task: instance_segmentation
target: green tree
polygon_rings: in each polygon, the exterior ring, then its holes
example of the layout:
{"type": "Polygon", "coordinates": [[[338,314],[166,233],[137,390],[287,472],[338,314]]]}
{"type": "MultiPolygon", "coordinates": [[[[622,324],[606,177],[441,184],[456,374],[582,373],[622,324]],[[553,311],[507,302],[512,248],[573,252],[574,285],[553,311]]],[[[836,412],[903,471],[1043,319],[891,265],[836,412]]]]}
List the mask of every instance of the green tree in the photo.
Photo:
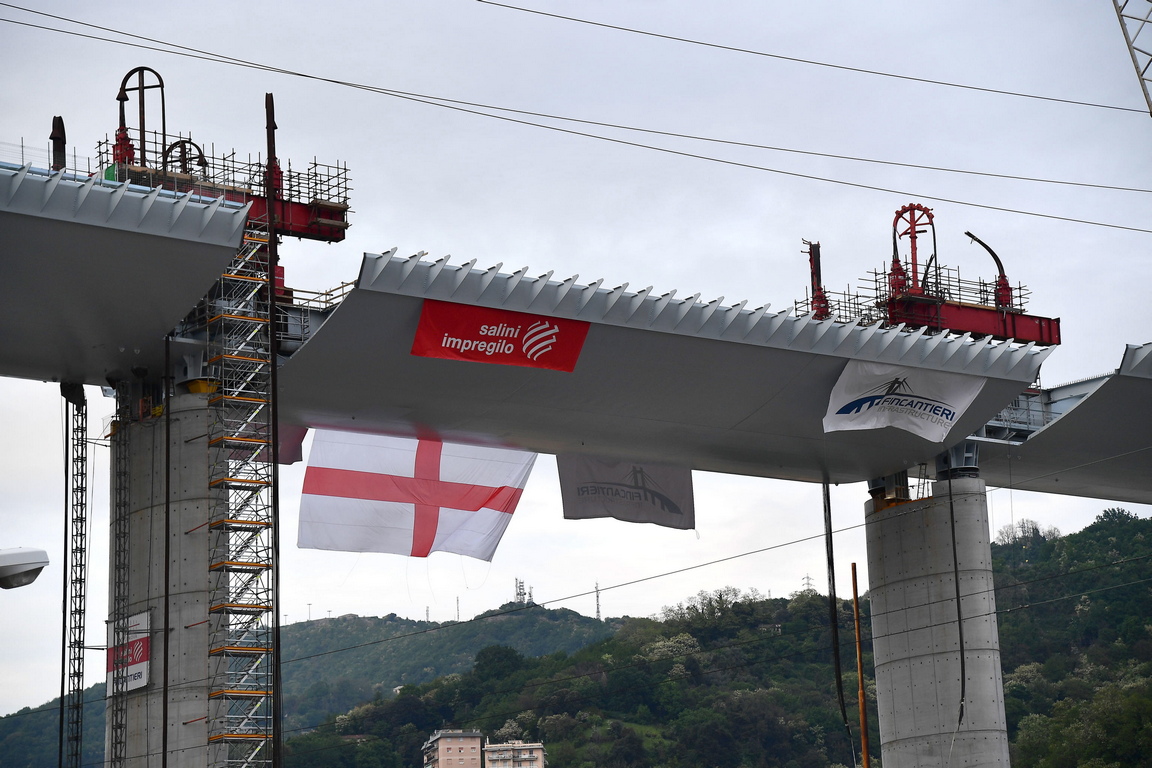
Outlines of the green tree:
{"type": "Polygon", "coordinates": [[[477,679],[483,681],[508,678],[521,668],[524,662],[523,655],[511,647],[498,645],[494,645],[482,649],[476,654],[473,672],[477,679]]]}

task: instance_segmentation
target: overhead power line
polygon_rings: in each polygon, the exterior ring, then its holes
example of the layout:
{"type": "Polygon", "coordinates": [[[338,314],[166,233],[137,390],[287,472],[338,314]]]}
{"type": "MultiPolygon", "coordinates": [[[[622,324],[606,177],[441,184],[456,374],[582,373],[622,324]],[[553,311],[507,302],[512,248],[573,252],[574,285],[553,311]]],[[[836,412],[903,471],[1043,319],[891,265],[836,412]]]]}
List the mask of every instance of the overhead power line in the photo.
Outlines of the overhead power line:
{"type": "MultiPolygon", "coordinates": [[[[403,96],[508,113],[627,131],[747,148],[928,171],[1047,184],[1141,193],[1152,193],[1152,189],[1137,187],[1029,176],[854,156],[845,154],[793,148],[658,129],[488,104],[466,100],[399,90],[318,76],[237,58],[144,36],[1,2],[0,7],[8,7],[91,28],[185,51],[218,63],[227,63],[297,77],[320,80],[331,84],[359,89],[386,95],[403,96]]],[[[31,25],[36,28],[68,34],[76,34],[65,30],[31,25]]],[[[179,55],[177,51],[146,47],[147,49],[179,55]]],[[[109,42],[106,38],[90,37],[94,39],[109,42]]]]}
{"type": "MultiPolygon", "coordinates": [[[[489,613],[466,620],[389,636],[375,640],[284,660],[284,664],[301,661],[443,631],[464,625],[501,617],[538,607],[565,602],[593,594],[593,590],[528,605],[521,605],[505,610],[489,613]]],[[[599,588],[603,591],[625,587],[725,562],[823,538],[823,533],[809,536],[685,567],[599,588]]],[[[1041,582],[1064,578],[1149,559],[1152,555],[1142,555],[1093,565],[1018,582],[1013,584],[966,594],[965,597],[1018,589],[1041,582]]],[[[4,720],[53,711],[54,707],[47,707],[11,714],[0,718],[4,720]]],[[[922,608],[948,602],[954,598],[948,597],[909,607],[922,608]]],[[[833,533],[841,533],[874,524],[867,521],[839,529],[833,533]]],[[[726,646],[720,646],[704,650],[708,652],[744,645],[743,641],[726,646]]],[[[189,686],[204,682],[203,678],[183,682],[179,687],[189,686]]],[[[869,614],[874,618],[899,610],[869,614]]],[[[1000,613],[1019,610],[1019,608],[999,609],[1000,613]]],[[[915,512],[911,511],[898,513],[896,517],[915,512]]],[[[1088,593],[1076,593],[1073,597],[1088,593]]],[[[785,633],[785,636],[798,633],[785,633]]]]}
{"type": "MultiPolygon", "coordinates": [[[[1144,578],[1120,584],[1111,585],[1091,590],[1063,595],[1052,599],[1030,603],[1016,607],[996,610],[974,616],[966,617],[967,620],[998,614],[1006,614],[1034,608],[1043,605],[1083,596],[1105,592],[1149,582],[1152,578],[1144,578]]],[[[1054,574],[1003,587],[1004,590],[1013,589],[1048,580],[1076,575],[1109,567],[1126,564],[1147,559],[1148,556],[1136,556],[1138,557],[1127,558],[1104,564],[1098,564],[1058,574],[1054,574]]],[[[780,637],[775,635],[769,638],[757,638],[704,649],[684,655],[694,655],[715,652],[761,642],[770,641],[780,637]]],[[[703,674],[713,674],[719,672],[729,671],[751,665],[761,663],[768,660],[756,660],[726,667],[703,671],[703,674]]],[[[766,548],[726,558],[716,562],[772,549],[781,547],[815,538],[819,538],[822,534],[766,548]]],[[[0,719],[5,720],[52,711],[53,708],[46,708],[17,713],[0,719]]],[[[548,680],[544,684],[560,682],[587,676],[588,675],[579,675],[568,678],[548,680]]],[[[291,729],[285,732],[293,732],[310,730],[318,726],[305,726],[291,729]]],[[[791,656],[806,653],[810,651],[798,651],[792,654],[785,654],[774,658],[778,660],[791,656]]],[[[800,631],[787,633],[786,636],[805,634],[814,628],[808,628],[800,631]]],[[[523,607],[501,612],[501,615],[527,609],[523,607]]],[[[456,625],[444,625],[440,627],[425,631],[434,631],[447,628],[456,625]]],[[[899,630],[884,637],[888,637],[903,633],[910,630],[899,630]]],[[[498,715],[487,716],[479,719],[490,719],[506,714],[502,713],[498,715]]],[[[530,683],[524,689],[535,687],[540,683],[530,683]]],[[[655,578],[666,574],[658,574],[639,581],[655,578]]],[[[409,635],[386,638],[383,642],[409,635]]],[[[689,568],[701,567],[712,563],[703,563],[689,568]]],[[[625,664],[618,668],[625,668],[636,665],[631,664],[625,664]]],[[[627,584],[619,584],[609,588],[625,586],[627,584]]],[[[867,524],[860,524],[849,528],[860,527],[867,524]]],[[[930,605],[941,601],[932,601],[926,605],[930,605]]],[[[90,703],[96,700],[89,700],[84,703],[90,703]]],[[[942,622],[940,626],[951,622],[942,622]]],[[[616,671],[616,667],[607,671],[616,671]]],[[[194,749],[198,747],[189,747],[186,749],[194,749]]],[[[409,634],[422,634],[422,632],[409,634]]],[[[547,602],[559,602],[557,600],[547,602]]],[[[469,621],[476,621],[476,618],[469,621]]],[[[176,751],[185,751],[181,749],[176,751]]]]}
{"type": "MultiPolygon", "coordinates": [[[[965,617],[967,621],[1025,610],[1046,604],[1152,582],[1151,577],[1071,594],[1014,608],[990,611],[965,617]]],[[[809,649],[801,649],[788,653],[780,653],[770,658],[749,660],[701,671],[702,676],[730,672],[768,662],[777,662],[796,657],[802,657],[813,652],[809,649]]],[[[712,649],[702,649],[668,658],[682,658],[710,653],[730,647],[743,646],[763,642],[770,642],[780,637],[775,635],[765,638],[758,638],[712,649]]],[[[472,723],[505,719],[532,710],[522,709],[494,713],[456,722],[456,726],[472,723]]],[[[641,663],[625,663],[605,670],[599,670],[568,678],[543,683],[560,682],[582,677],[591,677],[637,666],[641,663]]],[[[899,630],[883,636],[873,636],[873,640],[882,637],[891,637],[916,631],[953,624],[955,620],[945,620],[928,624],[916,630],[909,629],[899,630]]],[[[641,687],[644,689],[657,688],[683,678],[669,676],[641,687]]],[[[305,755],[347,747],[346,743],[313,748],[298,754],[305,755]]],[[[287,729],[284,733],[311,731],[322,724],[287,729]]],[[[541,683],[530,683],[525,686],[496,693],[507,694],[537,686],[541,683]]],[[[822,627],[811,627],[788,635],[797,636],[822,630],[822,627]]],[[[574,698],[585,701],[592,698],[587,694],[576,693],[574,698]]],[[[133,756],[144,757],[159,754],[154,752],[133,756]]],[[[852,641],[840,644],[842,648],[853,645],[852,641]]]]}
{"type": "Polygon", "coordinates": [[[1147,110],[1135,108],[991,88],[894,73],[795,57],[654,32],[532,9],[488,0],[476,0],[484,4],[551,18],[682,43],[814,66],[829,68],[869,75],[979,92],[1095,108],[1147,114],[1147,110]]]}
{"type": "MultiPolygon", "coordinates": [[[[1,21],[84,38],[208,61],[255,69],[353,88],[401,99],[526,126],[684,157],[803,179],[981,209],[1079,224],[1151,234],[1151,229],[981,203],[790,171],[647,144],[490,113],[481,109],[524,114],[541,114],[488,105],[467,108],[461,105],[474,103],[434,96],[417,94],[304,73],[204,51],[49,14],[1,2],[0,7],[10,7],[113,33],[157,43],[166,47],[156,47],[7,19],[1,21]]],[[[1015,177],[1021,180],[1061,183],[1145,192],[1149,190],[1115,187],[1021,177],[1015,177]]],[[[607,127],[613,125],[559,116],[546,116],[554,119],[603,125],[607,127]]],[[[670,133],[617,125],[622,129],[674,135],[670,133]]],[[[908,167],[959,172],[951,169],[908,164],[908,167]]],[[[844,156],[844,159],[899,164],[844,156]]],[[[710,139],[683,134],[685,138],[710,141],[710,139]]],[[[970,172],[977,175],[996,175],[980,172],[970,172]]],[[[740,143],[717,139],[721,143],[740,143]]]]}

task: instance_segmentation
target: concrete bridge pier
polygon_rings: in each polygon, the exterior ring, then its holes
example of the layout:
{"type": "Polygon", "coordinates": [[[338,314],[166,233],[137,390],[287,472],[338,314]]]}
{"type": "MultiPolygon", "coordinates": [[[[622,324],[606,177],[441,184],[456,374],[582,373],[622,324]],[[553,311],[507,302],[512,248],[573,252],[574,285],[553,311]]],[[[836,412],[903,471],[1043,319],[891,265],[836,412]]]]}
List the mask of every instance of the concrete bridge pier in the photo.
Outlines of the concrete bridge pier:
{"type": "MultiPolygon", "coordinates": [[[[126,591],[130,643],[148,639],[131,668],[123,708],[122,754],[113,754],[114,701],[110,700],[106,728],[106,762],[129,768],[202,768],[209,764],[207,719],[209,714],[208,624],[209,570],[207,523],[209,519],[207,434],[209,418],[207,395],[183,394],[170,399],[171,415],[145,418],[120,425],[128,434],[120,450],[126,450],[131,480],[128,515],[128,562],[126,591]],[[169,539],[170,563],[164,562],[165,538],[169,539]],[[165,633],[168,637],[168,664],[164,664],[165,633]],[[171,484],[171,493],[166,506],[165,480],[171,484]],[[165,460],[170,454],[172,470],[165,472],[165,460]],[[169,698],[165,723],[165,695],[169,698]]],[[[111,569],[110,613],[114,613],[115,571],[111,569]]]]}
{"type": "Polygon", "coordinates": [[[873,483],[865,509],[877,699],[884,768],[945,768],[1006,767],[1010,766],[992,570],[985,483],[978,476],[975,446],[968,442],[941,456],[931,497],[909,501],[906,476],[883,478],[873,483]]]}

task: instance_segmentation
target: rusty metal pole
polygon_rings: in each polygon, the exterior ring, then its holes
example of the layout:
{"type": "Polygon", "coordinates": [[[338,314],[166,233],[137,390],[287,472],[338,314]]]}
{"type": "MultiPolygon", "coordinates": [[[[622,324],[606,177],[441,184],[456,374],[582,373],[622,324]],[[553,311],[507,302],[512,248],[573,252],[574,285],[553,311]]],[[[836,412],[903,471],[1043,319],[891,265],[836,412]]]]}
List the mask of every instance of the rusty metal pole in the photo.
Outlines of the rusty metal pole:
{"type": "Polygon", "coordinates": [[[862,764],[864,768],[870,768],[867,715],[863,668],[858,590],[857,585],[856,563],[851,563],[856,650],[856,661],[858,677],[858,702],[861,736],[862,764]]]}
{"type": "Polygon", "coordinates": [[[57,171],[64,170],[67,162],[66,155],[66,134],[63,116],[54,116],[52,123],[52,130],[49,138],[51,143],[51,170],[57,171]]]}
{"type": "Polygon", "coordinates": [[[267,203],[268,227],[268,265],[269,337],[271,363],[270,376],[270,440],[272,528],[273,664],[273,695],[272,699],[273,737],[272,768],[280,768],[283,764],[282,721],[283,713],[283,696],[281,666],[281,626],[279,618],[280,592],[280,560],[279,553],[280,533],[278,471],[278,386],[277,361],[279,350],[277,320],[276,273],[278,265],[277,222],[280,209],[279,184],[275,183],[278,161],[276,156],[274,102],[273,93],[266,93],[265,99],[268,161],[265,192],[267,203]]]}

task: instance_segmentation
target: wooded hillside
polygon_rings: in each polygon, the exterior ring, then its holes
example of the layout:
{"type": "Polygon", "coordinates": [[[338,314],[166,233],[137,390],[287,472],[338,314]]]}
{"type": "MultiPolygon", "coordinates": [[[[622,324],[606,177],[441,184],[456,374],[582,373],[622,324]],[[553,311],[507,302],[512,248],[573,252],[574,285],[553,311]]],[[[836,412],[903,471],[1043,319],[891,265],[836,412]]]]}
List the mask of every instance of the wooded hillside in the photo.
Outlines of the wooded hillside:
{"type": "MultiPolygon", "coordinates": [[[[433,730],[446,727],[478,729],[494,739],[522,738],[545,741],[552,768],[686,768],[690,766],[820,768],[850,764],[859,742],[850,602],[842,601],[838,612],[850,738],[841,717],[831,659],[831,636],[827,598],[811,589],[773,600],[728,588],[700,594],[653,617],[597,621],[569,611],[510,604],[459,624],[346,616],[285,627],[286,757],[289,768],[398,768],[420,765],[419,747],[433,730]]],[[[1128,768],[1152,763],[1152,521],[1112,508],[1081,532],[1065,536],[1026,520],[1001,531],[993,548],[1007,715],[1015,768],[1128,768]]],[[[49,768],[56,765],[56,703],[0,718],[0,756],[5,767],[49,768]]],[[[84,763],[99,764],[103,749],[103,685],[88,690],[84,763]]],[[[868,703],[874,708],[867,601],[862,601],[868,703]]],[[[872,755],[880,753],[875,712],[870,711],[872,755]]]]}

